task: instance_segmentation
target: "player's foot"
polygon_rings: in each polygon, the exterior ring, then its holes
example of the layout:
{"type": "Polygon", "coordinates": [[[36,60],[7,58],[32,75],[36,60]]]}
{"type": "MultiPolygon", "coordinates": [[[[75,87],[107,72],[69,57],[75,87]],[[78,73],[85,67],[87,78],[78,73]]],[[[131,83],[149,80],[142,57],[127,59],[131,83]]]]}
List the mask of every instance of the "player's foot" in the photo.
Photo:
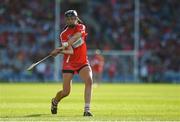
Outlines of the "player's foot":
{"type": "Polygon", "coordinates": [[[54,103],[54,97],[51,101],[51,113],[53,114],[57,114],[57,104],[54,103]]]}
{"type": "Polygon", "coordinates": [[[87,112],[89,111],[85,112],[84,112],[83,116],[94,116],[90,113],[92,112],[87,112]]]}

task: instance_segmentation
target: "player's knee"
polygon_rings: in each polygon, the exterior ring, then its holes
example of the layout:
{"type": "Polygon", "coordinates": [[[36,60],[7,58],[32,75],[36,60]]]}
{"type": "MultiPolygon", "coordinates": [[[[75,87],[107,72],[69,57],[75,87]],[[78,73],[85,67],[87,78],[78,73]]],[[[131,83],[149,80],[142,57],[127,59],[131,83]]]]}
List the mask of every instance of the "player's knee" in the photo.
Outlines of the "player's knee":
{"type": "Polygon", "coordinates": [[[62,93],[63,97],[65,97],[69,95],[70,93],[70,91],[68,90],[63,90],[62,93]]]}
{"type": "Polygon", "coordinates": [[[92,78],[89,77],[86,81],[86,85],[91,86],[92,86],[93,82],[92,78]]]}

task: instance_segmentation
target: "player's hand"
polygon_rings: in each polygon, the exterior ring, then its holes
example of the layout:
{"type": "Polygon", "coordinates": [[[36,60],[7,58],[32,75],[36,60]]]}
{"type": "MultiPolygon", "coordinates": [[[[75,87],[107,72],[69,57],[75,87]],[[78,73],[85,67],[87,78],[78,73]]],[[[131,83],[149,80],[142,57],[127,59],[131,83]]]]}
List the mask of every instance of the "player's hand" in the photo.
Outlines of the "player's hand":
{"type": "Polygon", "coordinates": [[[53,50],[50,54],[51,56],[56,57],[60,52],[61,54],[62,49],[57,48],[53,50]]]}
{"type": "Polygon", "coordinates": [[[68,47],[69,47],[69,43],[67,42],[63,42],[62,45],[63,50],[64,49],[68,47]]]}

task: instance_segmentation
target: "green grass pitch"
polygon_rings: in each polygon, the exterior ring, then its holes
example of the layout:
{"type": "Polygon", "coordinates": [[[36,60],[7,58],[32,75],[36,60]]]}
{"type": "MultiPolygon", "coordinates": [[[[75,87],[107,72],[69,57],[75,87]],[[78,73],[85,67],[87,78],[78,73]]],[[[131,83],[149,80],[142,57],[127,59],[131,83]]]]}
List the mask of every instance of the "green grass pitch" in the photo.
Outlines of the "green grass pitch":
{"type": "Polygon", "coordinates": [[[0,85],[0,121],[170,121],[174,120],[176,121],[180,121],[180,85],[170,84],[100,84],[97,88],[93,88],[93,94],[92,99],[91,110],[95,117],[82,117],[83,112],[84,102],[83,98],[84,84],[73,84],[70,96],[62,100],[59,106],[59,110],[57,115],[50,115],[50,104],[51,98],[55,95],[58,90],[62,88],[62,84],[54,83],[53,84],[47,83],[12,83],[8,84],[4,83],[0,85]]]}

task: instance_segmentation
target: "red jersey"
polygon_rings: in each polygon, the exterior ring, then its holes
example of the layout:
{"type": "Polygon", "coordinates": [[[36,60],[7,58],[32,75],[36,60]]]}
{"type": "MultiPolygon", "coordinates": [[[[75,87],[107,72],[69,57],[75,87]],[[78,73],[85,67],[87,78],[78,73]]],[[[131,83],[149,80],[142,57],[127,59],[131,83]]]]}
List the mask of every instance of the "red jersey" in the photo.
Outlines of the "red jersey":
{"type": "Polygon", "coordinates": [[[87,34],[85,30],[85,25],[81,24],[77,24],[75,27],[71,28],[67,27],[60,35],[61,43],[66,42],[76,33],[79,32],[82,34],[81,38],[74,43],[72,45],[72,49],[73,47],[74,54],[70,55],[68,54],[64,54],[63,63],[63,70],[77,70],[83,66],[90,63],[88,63],[87,53],[87,49],[85,39],[87,34]]]}
{"type": "Polygon", "coordinates": [[[93,58],[91,62],[91,65],[94,73],[102,73],[103,72],[104,62],[104,57],[101,55],[96,54],[93,58]]]}

